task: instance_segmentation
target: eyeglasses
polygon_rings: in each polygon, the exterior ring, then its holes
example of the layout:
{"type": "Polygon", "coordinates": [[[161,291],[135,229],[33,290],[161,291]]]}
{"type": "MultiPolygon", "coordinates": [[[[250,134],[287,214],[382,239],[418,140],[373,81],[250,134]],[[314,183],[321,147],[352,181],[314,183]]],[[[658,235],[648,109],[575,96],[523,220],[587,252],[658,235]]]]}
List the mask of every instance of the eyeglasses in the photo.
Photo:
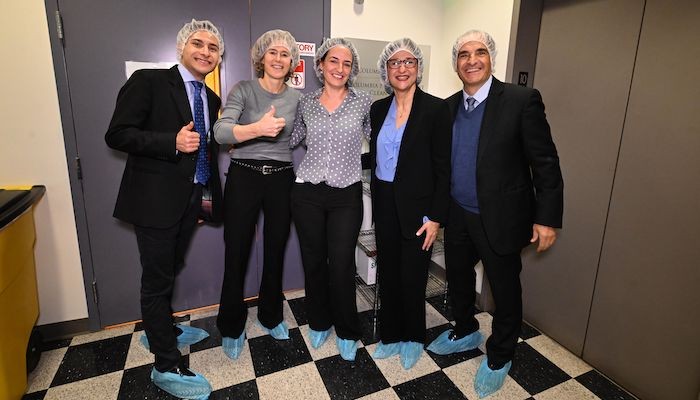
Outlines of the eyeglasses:
{"type": "Polygon", "coordinates": [[[387,61],[387,66],[391,69],[398,69],[403,64],[407,69],[411,69],[417,66],[418,60],[415,58],[408,58],[403,60],[391,59],[387,61]]]}

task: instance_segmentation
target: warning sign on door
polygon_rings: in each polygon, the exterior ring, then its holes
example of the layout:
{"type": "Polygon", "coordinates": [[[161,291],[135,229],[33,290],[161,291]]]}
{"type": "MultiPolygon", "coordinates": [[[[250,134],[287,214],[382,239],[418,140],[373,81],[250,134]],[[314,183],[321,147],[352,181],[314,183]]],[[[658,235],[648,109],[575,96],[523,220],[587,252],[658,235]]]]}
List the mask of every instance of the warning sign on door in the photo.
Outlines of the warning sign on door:
{"type": "Polygon", "coordinates": [[[305,89],[305,62],[302,58],[298,65],[294,70],[292,75],[289,81],[289,86],[298,89],[305,89]]]}

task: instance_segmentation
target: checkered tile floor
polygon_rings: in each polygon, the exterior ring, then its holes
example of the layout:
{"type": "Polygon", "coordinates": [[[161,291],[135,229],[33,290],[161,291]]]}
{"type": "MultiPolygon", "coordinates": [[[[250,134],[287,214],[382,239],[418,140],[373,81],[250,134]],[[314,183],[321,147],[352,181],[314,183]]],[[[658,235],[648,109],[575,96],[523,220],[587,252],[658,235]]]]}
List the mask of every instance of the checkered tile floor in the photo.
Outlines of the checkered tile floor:
{"type": "MultiPolygon", "coordinates": [[[[472,386],[474,375],[485,351],[484,347],[456,355],[440,356],[426,352],[411,370],[403,370],[397,357],[375,361],[370,357],[378,340],[373,334],[371,306],[358,297],[358,302],[364,334],[355,362],[347,362],[341,359],[332,336],[320,349],[314,350],[307,342],[308,327],[302,290],[286,294],[285,319],[290,329],[290,341],[275,341],[256,325],[256,303],[250,303],[247,331],[248,341],[238,361],[230,361],[221,350],[221,338],[215,326],[216,311],[195,313],[181,318],[182,322],[205,329],[212,335],[206,340],[182,350],[191,368],[208,378],[214,390],[210,398],[214,400],[225,399],[370,399],[377,400],[400,399],[477,399],[472,386]]],[[[143,331],[139,324],[74,337],[70,340],[47,343],[38,366],[30,376],[26,400],[85,399],[175,399],[151,384],[149,378],[153,356],[141,346],[138,340],[143,331]]],[[[513,400],[620,399],[634,399],[587,364],[524,322],[520,339],[511,371],[503,388],[488,398],[513,400]]],[[[427,299],[428,342],[450,326],[450,311],[443,306],[442,297],[427,299]]],[[[489,336],[491,316],[485,312],[478,315],[483,334],[489,336]]]]}

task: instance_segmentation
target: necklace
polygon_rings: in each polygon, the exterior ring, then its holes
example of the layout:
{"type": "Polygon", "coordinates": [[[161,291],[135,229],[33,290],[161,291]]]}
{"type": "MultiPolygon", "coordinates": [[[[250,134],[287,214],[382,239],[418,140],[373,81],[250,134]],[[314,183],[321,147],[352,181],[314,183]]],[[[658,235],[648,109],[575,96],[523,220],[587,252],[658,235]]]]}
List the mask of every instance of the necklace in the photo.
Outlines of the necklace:
{"type": "Polygon", "coordinates": [[[395,92],[394,100],[396,105],[396,113],[398,119],[402,119],[406,115],[410,113],[412,105],[415,85],[410,90],[398,92],[395,92]]]}
{"type": "Polygon", "coordinates": [[[406,114],[410,112],[410,106],[408,107],[402,107],[397,104],[397,106],[396,110],[398,119],[402,119],[406,114]]]}

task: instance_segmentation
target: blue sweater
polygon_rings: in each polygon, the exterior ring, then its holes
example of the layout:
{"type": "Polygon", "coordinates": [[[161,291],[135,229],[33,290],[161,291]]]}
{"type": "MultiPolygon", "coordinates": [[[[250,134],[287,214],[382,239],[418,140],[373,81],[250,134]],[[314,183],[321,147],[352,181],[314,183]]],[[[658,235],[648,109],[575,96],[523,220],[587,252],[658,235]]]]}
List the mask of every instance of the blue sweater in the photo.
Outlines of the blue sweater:
{"type": "Polygon", "coordinates": [[[467,113],[464,106],[459,106],[453,127],[452,156],[451,196],[464,210],[479,214],[479,207],[476,186],[476,165],[480,130],[487,100],[478,105],[471,113],[467,113]]]}

